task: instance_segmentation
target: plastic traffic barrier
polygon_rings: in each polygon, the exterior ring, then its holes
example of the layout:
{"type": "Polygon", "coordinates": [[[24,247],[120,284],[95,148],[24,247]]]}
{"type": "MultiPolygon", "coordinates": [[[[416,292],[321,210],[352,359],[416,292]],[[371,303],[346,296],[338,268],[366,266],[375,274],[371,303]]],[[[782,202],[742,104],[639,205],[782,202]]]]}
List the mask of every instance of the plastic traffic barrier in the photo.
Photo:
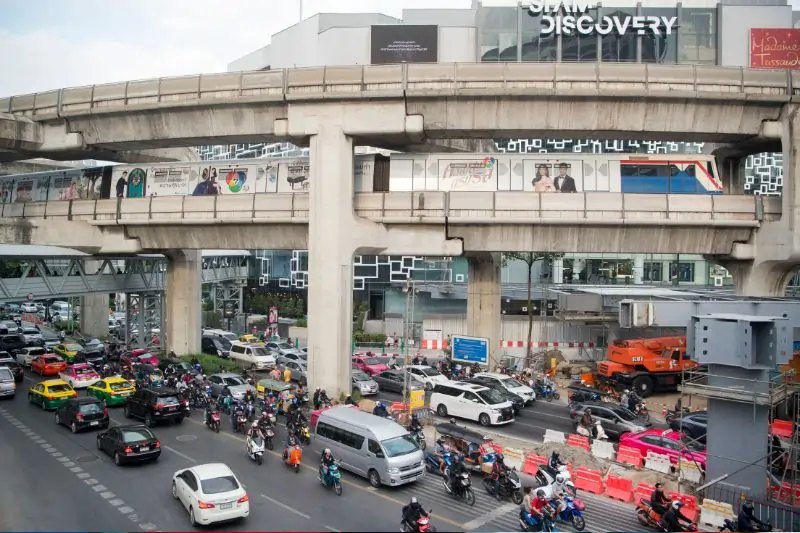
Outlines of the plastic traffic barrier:
{"type": "Polygon", "coordinates": [[[670,472],[671,468],[671,461],[668,455],[654,453],[649,451],[647,454],[645,461],[645,468],[666,474],[670,472]]]}
{"type": "Polygon", "coordinates": [[[524,453],[522,450],[511,448],[505,448],[503,453],[504,457],[504,463],[509,467],[513,467],[519,470],[521,470],[524,464],[524,453]]]}
{"type": "Polygon", "coordinates": [[[574,479],[575,488],[599,495],[603,493],[604,487],[602,477],[599,471],[596,471],[585,468],[579,468],[575,474],[574,479]]]}
{"type": "Polygon", "coordinates": [[[645,499],[650,500],[652,494],[655,489],[655,486],[650,484],[643,483],[638,484],[633,492],[634,503],[638,503],[640,499],[645,499]]]}
{"type": "Polygon", "coordinates": [[[720,502],[706,498],[700,508],[700,516],[698,520],[700,524],[717,528],[723,527],[725,519],[734,519],[735,515],[731,504],[720,502]]]}
{"type": "Polygon", "coordinates": [[[694,496],[673,491],[668,494],[669,499],[676,501],[680,501],[684,503],[681,513],[694,522],[696,521],[699,514],[699,506],[696,497],[694,496]]]}
{"type": "Polygon", "coordinates": [[[632,480],[619,476],[613,475],[609,475],[606,480],[606,488],[604,494],[605,496],[624,502],[632,502],[634,490],[632,480]]]}
{"type": "Polygon", "coordinates": [[[546,429],[543,440],[543,443],[555,443],[562,444],[566,443],[566,435],[562,432],[549,429],[546,429]]]}
{"type": "Polygon", "coordinates": [[[791,438],[793,431],[793,424],[791,421],[781,420],[774,420],[771,425],[771,429],[773,434],[786,439],[791,438]]]}
{"type": "Polygon", "coordinates": [[[591,452],[594,457],[601,459],[613,459],[615,455],[614,445],[610,442],[601,440],[595,440],[591,445],[591,452]]]}
{"type": "Polygon", "coordinates": [[[495,454],[502,454],[504,450],[503,446],[497,443],[493,442],[492,443],[492,448],[495,454]]]}
{"type": "Polygon", "coordinates": [[[590,450],[590,445],[589,440],[587,437],[575,434],[570,434],[565,441],[567,445],[581,448],[589,452],[590,450]]]}
{"type": "Polygon", "coordinates": [[[697,463],[693,461],[681,458],[678,463],[679,471],[679,476],[681,479],[695,483],[699,483],[703,475],[703,473],[697,463]]]}
{"type": "Polygon", "coordinates": [[[617,462],[630,465],[636,468],[642,468],[644,464],[644,458],[639,450],[628,446],[624,446],[620,445],[616,457],[617,462]]]}

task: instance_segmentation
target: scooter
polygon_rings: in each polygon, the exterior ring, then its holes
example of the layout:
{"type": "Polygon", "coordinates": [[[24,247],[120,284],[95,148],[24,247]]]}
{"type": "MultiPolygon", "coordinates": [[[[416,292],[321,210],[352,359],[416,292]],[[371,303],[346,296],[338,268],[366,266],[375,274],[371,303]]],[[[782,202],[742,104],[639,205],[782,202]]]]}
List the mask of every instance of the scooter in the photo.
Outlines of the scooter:
{"type": "MultiPolygon", "coordinates": [[[[439,455],[430,452],[426,454],[425,461],[426,470],[430,473],[440,473],[439,455]]],[[[453,458],[456,454],[452,452],[446,452],[441,456],[445,463],[444,476],[447,478],[449,470],[453,463],[453,458]]]]}
{"type": "Polygon", "coordinates": [[[305,423],[300,423],[297,428],[296,433],[297,438],[303,443],[310,444],[311,438],[310,431],[308,427],[305,423]]]}
{"type": "Polygon", "coordinates": [[[334,463],[329,466],[324,474],[320,473],[319,480],[322,485],[327,488],[333,487],[338,496],[342,495],[341,473],[337,463],[334,463]]]}
{"type": "Polygon", "coordinates": [[[420,517],[413,526],[403,522],[400,529],[401,533],[434,533],[437,531],[435,527],[430,524],[430,518],[432,514],[432,510],[429,510],[427,516],[420,517]]]}
{"type": "Polygon", "coordinates": [[[273,441],[275,434],[273,426],[268,426],[264,428],[263,427],[262,431],[265,437],[266,446],[269,450],[273,450],[274,446],[273,441]]]}
{"type": "MultiPolygon", "coordinates": [[[[727,532],[735,533],[739,531],[738,523],[738,519],[725,519],[722,527],[718,527],[720,532],[729,531],[727,532]]],[[[769,522],[764,524],[758,525],[758,532],[769,532],[773,531],[772,525],[769,522]]]]}
{"type": "Polygon", "coordinates": [[[247,419],[246,415],[243,413],[237,416],[235,431],[238,432],[244,432],[247,424],[247,419]]]}
{"type": "Polygon", "coordinates": [[[261,465],[263,461],[264,450],[265,450],[264,444],[264,440],[261,436],[257,436],[249,437],[246,444],[246,450],[249,457],[253,460],[259,465],[261,465]]]}
{"type": "Polygon", "coordinates": [[[553,526],[553,517],[549,512],[545,511],[542,519],[526,511],[520,511],[519,520],[521,531],[526,532],[538,531],[550,533],[556,531],[553,526]]]}
{"type": "Polygon", "coordinates": [[[426,451],[426,442],[424,433],[421,428],[414,431],[410,431],[411,435],[416,441],[419,447],[422,451],[426,451]]]}
{"type": "Polygon", "coordinates": [[[285,464],[294,469],[296,474],[300,472],[300,468],[302,456],[302,450],[299,445],[293,445],[295,446],[288,447],[284,450],[283,459],[285,464]]]}
{"type": "Polygon", "coordinates": [[[636,517],[641,525],[660,531],[662,531],[661,520],[662,516],[653,509],[650,500],[642,498],[637,504],[635,512],[636,512],[636,517]]]}
{"type": "Polygon", "coordinates": [[[538,382],[534,386],[534,391],[536,395],[536,398],[540,398],[544,399],[549,402],[555,399],[556,400],[560,399],[560,394],[555,385],[549,384],[542,384],[538,382]]]}
{"type": "MultiPolygon", "coordinates": [[[[561,521],[572,525],[578,531],[583,531],[586,525],[583,515],[585,508],[585,504],[579,499],[565,495],[563,499],[566,505],[564,509],[557,513],[556,517],[556,521],[561,521]]],[[[555,509],[559,509],[559,500],[553,499],[549,504],[555,509]]]]}
{"type": "Polygon", "coordinates": [[[208,428],[219,434],[221,424],[221,420],[220,413],[216,411],[211,411],[208,415],[205,423],[208,428]],[[210,420],[207,419],[210,418],[210,420]]]}
{"type": "Polygon", "coordinates": [[[497,490],[495,481],[489,476],[484,477],[482,482],[486,491],[491,495],[495,495],[499,499],[510,498],[513,503],[519,505],[523,502],[522,486],[517,474],[513,469],[501,478],[499,492],[497,490]]]}
{"type": "Polygon", "coordinates": [[[464,472],[459,475],[457,479],[451,481],[451,476],[448,471],[443,480],[443,483],[446,490],[450,495],[464,500],[469,506],[473,506],[475,503],[475,497],[474,492],[471,486],[471,478],[469,472],[464,472]]]}
{"type": "Polygon", "coordinates": [[[579,424],[575,432],[579,435],[584,436],[591,439],[600,440],[608,440],[608,437],[604,430],[600,421],[596,419],[595,426],[591,432],[579,424]]]}

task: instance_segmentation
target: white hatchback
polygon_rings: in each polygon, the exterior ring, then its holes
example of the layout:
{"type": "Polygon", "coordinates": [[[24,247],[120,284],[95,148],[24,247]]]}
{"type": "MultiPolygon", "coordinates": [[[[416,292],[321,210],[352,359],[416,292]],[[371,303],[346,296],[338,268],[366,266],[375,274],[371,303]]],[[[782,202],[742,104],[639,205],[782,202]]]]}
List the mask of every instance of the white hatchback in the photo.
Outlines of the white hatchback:
{"type": "Polygon", "coordinates": [[[247,518],[250,512],[249,501],[249,496],[242,485],[228,466],[221,463],[202,464],[178,471],[174,474],[172,484],[172,493],[174,498],[180,501],[189,514],[191,526],[203,525],[247,518]]]}

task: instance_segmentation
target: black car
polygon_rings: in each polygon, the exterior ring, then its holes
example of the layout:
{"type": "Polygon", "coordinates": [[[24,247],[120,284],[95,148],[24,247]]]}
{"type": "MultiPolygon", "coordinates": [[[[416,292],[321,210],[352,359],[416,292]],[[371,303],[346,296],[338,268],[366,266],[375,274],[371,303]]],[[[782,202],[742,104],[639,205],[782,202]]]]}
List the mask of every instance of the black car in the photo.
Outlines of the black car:
{"type": "Polygon", "coordinates": [[[471,379],[466,379],[461,382],[487,387],[493,390],[502,396],[504,400],[511,402],[515,417],[517,416],[525,405],[525,400],[520,396],[509,391],[500,385],[489,381],[489,382],[481,380],[471,379]]]}
{"type": "Polygon", "coordinates": [[[22,366],[15,360],[8,357],[4,357],[8,354],[0,353],[0,367],[8,367],[11,371],[13,375],[15,383],[19,383],[23,381],[24,377],[24,370],[22,366]]]}
{"type": "Polygon", "coordinates": [[[680,418],[669,420],[669,427],[675,431],[683,431],[689,438],[705,445],[706,440],[707,426],[707,412],[702,411],[687,414],[680,418]]]}
{"type": "Polygon", "coordinates": [[[184,416],[184,406],[177,390],[166,387],[143,387],[136,390],[134,394],[128,397],[124,407],[124,415],[128,418],[136,417],[142,419],[148,427],[152,427],[156,422],[172,420],[176,423],[182,423],[184,416]]]}
{"type": "Polygon", "coordinates": [[[226,358],[230,356],[231,343],[226,338],[207,336],[203,336],[201,340],[201,349],[203,353],[218,356],[222,358],[226,358]]]}
{"type": "Polygon", "coordinates": [[[119,466],[125,463],[151,461],[157,460],[161,452],[161,446],[160,442],[153,432],[142,424],[117,426],[97,435],[97,448],[113,457],[115,464],[119,466]]]}
{"type": "Polygon", "coordinates": [[[107,362],[103,352],[92,350],[87,350],[78,353],[74,359],[74,363],[86,363],[91,365],[96,371],[100,371],[107,362]]]}
{"type": "Polygon", "coordinates": [[[0,350],[8,352],[13,355],[22,349],[28,346],[28,344],[23,335],[14,333],[16,334],[11,334],[0,337],[0,350]]]}
{"type": "Polygon", "coordinates": [[[69,427],[74,434],[83,429],[92,428],[108,429],[110,421],[108,410],[104,403],[99,399],[92,397],[78,397],[70,399],[55,410],[55,423],[58,425],[64,425],[69,427]]]}
{"type": "Polygon", "coordinates": [[[101,340],[94,338],[89,339],[84,339],[80,341],[81,345],[84,346],[84,351],[97,352],[101,353],[101,355],[105,355],[105,345],[101,340]]]}

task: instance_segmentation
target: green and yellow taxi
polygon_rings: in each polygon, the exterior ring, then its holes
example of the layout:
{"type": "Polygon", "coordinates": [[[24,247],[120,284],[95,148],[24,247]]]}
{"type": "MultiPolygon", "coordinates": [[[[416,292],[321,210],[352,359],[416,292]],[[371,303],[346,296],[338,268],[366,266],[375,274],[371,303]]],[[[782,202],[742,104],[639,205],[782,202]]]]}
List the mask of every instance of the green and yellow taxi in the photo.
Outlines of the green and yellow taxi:
{"type": "Polygon", "coordinates": [[[107,406],[111,407],[121,405],[125,403],[128,396],[132,395],[136,390],[129,380],[119,377],[107,377],[97,382],[87,388],[87,394],[105,402],[107,406]]]}
{"type": "Polygon", "coordinates": [[[74,343],[62,343],[54,346],[53,351],[58,355],[65,359],[69,365],[70,364],[73,363],[75,358],[84,348],[80,344],[74,343]]]}
{"type": "Polygon", "coordinates": [[[28,395],[29,402],[40,406],[45,410],[51,410],[57,408],[66,402],[71,398],[79,396],[70,384],[61,379],[51,379],[39,383],[30,387],[28,395]]]}
{"type": "Polygon", "coordinates": [[[243,344],[264,344],[264,342],[260,340],[257,336],[249,334],[239,336],[238,341],[243,344]]]}

